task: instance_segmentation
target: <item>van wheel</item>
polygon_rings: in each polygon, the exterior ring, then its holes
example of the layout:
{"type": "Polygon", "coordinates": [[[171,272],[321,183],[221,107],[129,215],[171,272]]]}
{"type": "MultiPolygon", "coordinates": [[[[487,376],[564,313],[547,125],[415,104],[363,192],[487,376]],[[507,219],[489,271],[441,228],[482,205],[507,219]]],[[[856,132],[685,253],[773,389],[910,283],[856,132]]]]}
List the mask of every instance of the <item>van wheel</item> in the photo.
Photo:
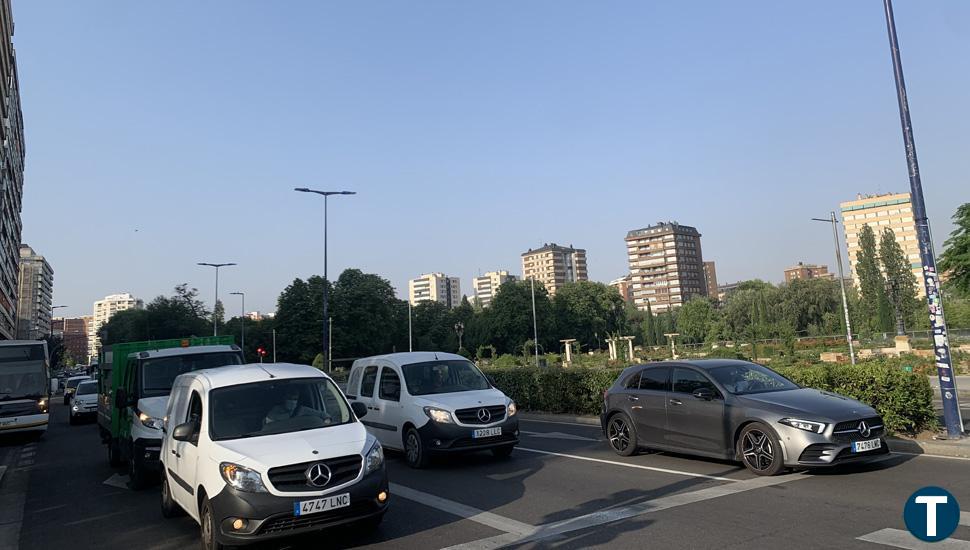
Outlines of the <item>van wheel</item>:
{"type": "Polygon", "coordinates": [[[107,444],[107,448],[109,465],[116,468],[121,466],[122,464],[116,441],[109,440],[107,444]]]}
{"type": "Polygon", "coordinates": [[[182,510],[177,503],[175,503],[171,495],[167,475],[163,475],[161,485],[161,513],[164,518],[173,518],[182,514],[182,510]]]}
{"type": "Polygon", "coordinates": [[[145,488],[148,484],[148,476],[143,467],[140,467],[134,457],[130,457],[128,464],[128,470],[129,478],[128,485],[131,490],[140,490],[145,488]]]}
{"type": "Polygon", "coordinates": [[[410,428],[405,435],[405,454],[406,460],[409,466],[416,469],[424,468],[428,465],[429,459],[427,452],[424,448],[421,438],[416,429],[410,428]]]}
{"type": "Polygon", "coordinates": [[[203,550],[225,550],[226,546],[218,542],[215,537],[215,530],[218,528],[210,504],[209,500],[206,496],[203,500],[200,512],[201,546],[203,550]]]}
{"type": "Polygon", "coordinates": [[[505,445],[507,446],[496,447],[491,449],[493,456],[498,459],[505,459],[510,457],[514,449],[514,445],[505,445]]]}

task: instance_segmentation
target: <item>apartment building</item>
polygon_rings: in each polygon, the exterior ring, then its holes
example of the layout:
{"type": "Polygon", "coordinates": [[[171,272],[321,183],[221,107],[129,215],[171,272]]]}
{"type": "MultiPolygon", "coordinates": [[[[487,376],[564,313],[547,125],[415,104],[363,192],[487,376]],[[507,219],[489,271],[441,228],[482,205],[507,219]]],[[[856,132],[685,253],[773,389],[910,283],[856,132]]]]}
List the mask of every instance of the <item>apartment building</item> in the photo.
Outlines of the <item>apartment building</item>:
{"type": "Polygon", "coordinates": [[[92,358],[97,358],[101,347],[100,340],[98,336],[98,332],[104,324],[108,322],[113,315],[121,311],[132,309],[140,309],[144,308],[144,304],[142,300],[136,298],[129,293],[120,293],[118,294],[108,295],[104,299],[94,302],[92,320],[89,324],[88,340],[89,344],[89,356],[92,358]]]}
{"type": "Polygon", "coordinates": [[[22,225],[21,219],[24,163],[24,134],[19,89],[19,81],[16,57],[13,45],[14,25],[10,0],[0,0],[0,86],[0,141],[2,145],[0,149],[0,339],[14,339],[18,334],[17,304],[19,289],[19,266],[22,225]]]}
{"type": "Polygon", "coordinates": [[[409,302],[413,305],[430,301],[435,301],[443,304],[450,308],[457,307],[461,302],[460,279],[456,277],[449,277],[441,273],[429,273],[410,280],[408,284],[409,290],[409,302]]]}
{"type": "Polygon", "coordinates": [[[880,195],[857,195],[856,200],[844,202],[840,204],[851,276],[855,285],[859,289],[859,281],[856,267],[859,248],[859,234],[863,226],[870,225],[876,235],[877,247],[881,235],[885,228],[891,228],[917,280],[917,290],[920,295],[926,295],[923,283],[922,266],[911,201],[910,193],[889,193],[880,195]]]}
{"type": "Polygon", "coordinates": [[[609,283],[609,286],[616,288],[618,292],[625,302],[632,302],[632,278],[629,274],[622,277],[615,279],[609,283]]]}
{"type": "Polygon", "coordinates": [[[696,295],[707,296],[707,286],[704,274],[700,235],[696,228],[672,222],[661,222],[652,226],[629,231],[626,240],[632,287],[633,304],[639,309],[646,310],[648,302],[653,313],[663,312],[678,307],[696,295]]]}
{"type": "Polygon", "coordinates": [[[17,328],[17,339],[32,340],[44,338],[51,334],[53,282],[53,269],[44,256],[37,254],[29,245],[21,244],[18,251],[19,257],[17,328]]]}
{"type": "Polygon", "coordinates": [[[826,278],[834,278],[834,274],[829,273],[827,265],[807,264],[799,261],[797,265],[785,269],[784,274],[785,283],[789,283],[797,279],[826,278]]]}
{"type": "Polygon", "coordinates": [[[506,270],[488,272],[473,279],[473,284],[475,296],[482,307],[488,306],[502,284],[515,281],[517,278],[506,270]]]}
{"type": "Polygon", "coordinates": [[[543,284],[550,296],[554,295],[559,288],[568,283],[588,280],[586,250],[574,248],[571,244],[567,247],[558,245],[554,243],[547,243],[542,247],[534,250],[530,249],[521,255],[523,280],[534,279],[543,284]]]}
{"type": "Polygon", "coordinates": [[[715,263],[714,261],[703,261],[703,268],[706,290],[706,295],[713,300],[718,298],[718,287],[715,263]]]}
{"type": "Polygon", "coordinates": [[[93,321],[93,316],[70,317],[55,317],[53,324],[53,334],[62,338],[63,345],[67,354],[76,361],[82,363],[88,362],[89,354],[89,345],[88,341],[89,325],[93,321]]]}

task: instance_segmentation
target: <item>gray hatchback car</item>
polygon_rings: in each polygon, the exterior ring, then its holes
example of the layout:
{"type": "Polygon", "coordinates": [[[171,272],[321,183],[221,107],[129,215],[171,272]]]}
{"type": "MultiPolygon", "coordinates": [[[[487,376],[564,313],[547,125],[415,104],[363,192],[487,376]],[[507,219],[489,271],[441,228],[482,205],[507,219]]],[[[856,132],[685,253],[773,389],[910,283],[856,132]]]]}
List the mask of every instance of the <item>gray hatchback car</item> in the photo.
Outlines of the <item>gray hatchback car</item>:
{"type": "Polygon", "coordinates": [[[655,363],[627,368],[604,394],[601,424],[610,446],[618,455],[629,456],[642,447],[723,459],[739,460],[752,472],[759,475],[773,475],[788,467],[808,468],[871,460],[889,454],[882,420],[873,408],[858,401],[833,393],[802,387],[761,365],[745,361],[713,359],[655,363]]]}

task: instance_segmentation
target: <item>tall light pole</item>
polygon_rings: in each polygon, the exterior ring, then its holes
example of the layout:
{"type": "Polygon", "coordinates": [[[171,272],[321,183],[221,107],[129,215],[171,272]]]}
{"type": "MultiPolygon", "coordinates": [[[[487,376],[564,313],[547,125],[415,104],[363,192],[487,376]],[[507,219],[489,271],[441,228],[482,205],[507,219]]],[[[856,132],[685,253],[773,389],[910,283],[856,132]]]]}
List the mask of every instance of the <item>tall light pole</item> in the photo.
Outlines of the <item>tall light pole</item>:
{"type": "Polygon", "coordinates": [[[829,219],[812,218],[812,220],[831,224],[833,233],[836,257],[839,277],[846,329],[846,336],[850,354],[850,360],[853,367],[856,363],[854,351],[854,346],[852,337],[850,317],[845,286],[845,281],[841,256],[839,237],[837,226],[838,222],[834,211],[831,211],[829,219]]]}
{"type": "MultiPolygon", "coordinates": [[[[50,337],[53,337],[54,327],[54,310],[69,307],[65,305],[51,305],[50,332],[50,337]]],[[[66,328],[66,321],[65,323],[65,330],[66,328]]]]}
{"type": "Polygon", "coordinates": [[[925,292],[927,300],[934,345],[935,359],[942,397],[944,416],[948,437],[962,438],[963,428],[955,380],[952,371],[952,364],[935,259],[935,255],[930,237],[913,132],[891,0],[884,0],[884,8],[892,59],[900,118],[908,166],[913,214],[920,251],[925,292]]]}
{"type": "Polygon", "coordinates": [[[539,352],[538,347],[537,324],[537,318],[536,314],[534,276],[530,278],[531,286],[531,293],[532,307],[534,331],[534,344],[536,367],[540,366],[539,365],[539,352]]]}
{"type": "Polygon", "coordinates": [[[219,303],[218,285],[219,279],[219,269],[222,267],[235,266],[235,263],[212,263],[200,262],[196,265],[211,267],[215,268],[215,300],[213,310],[213,336],[218,336],[218,328],[217,307],[219,303]]]}
{"type": "Polygon", "coordinates": [[[323,355],[326,366],[326,371],[330,373],[330,363],[329,359],[330,355],[330,344],[328,304],[329,298],[329,283],[327,269],[328,265],[327,250],[327,234],[328,230],[327,223],[328,197],[334,195],[353,195],[357,192],[349,191],[329,191],[315,190],[307,188],[295,188],[294,190],[298,192],[309,193],[315,193],[324,197],[324,271],[323,275],[324,281],[323,304],[323,355]]]}
{"type": "Polygon", "coordinates": [[[459,347],[458,348],[459,352],[462,348],[462,338],[464,330],[464,324],[462,321],[458,321],[454,326],[454,328],[458,338],[459,347]]]}
{"type": "Polygon", "coordinates": [[[245,311],[245,292],[231,292],[230,295],[237,295],[241,297],[241,315],[240,319],[241,325],[241,339],[240,346],[242,350],[243,356],[245,359],[245,320],[246,316],[245,311]]]}

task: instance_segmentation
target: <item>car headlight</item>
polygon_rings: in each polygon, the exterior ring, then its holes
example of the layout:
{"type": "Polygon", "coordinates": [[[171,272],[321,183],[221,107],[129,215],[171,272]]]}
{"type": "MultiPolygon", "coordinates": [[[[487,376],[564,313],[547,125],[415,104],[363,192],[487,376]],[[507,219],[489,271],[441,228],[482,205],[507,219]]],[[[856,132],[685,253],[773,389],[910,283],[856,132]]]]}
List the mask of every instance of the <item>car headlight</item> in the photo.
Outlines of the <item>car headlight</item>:
{"type": "Polygon", "coordinates": [[[824,432],[827,426],[827,424],[819,422],[792,418],[785,418],[778,421],[781,423],[795,428],[820,434],[824,432]]]}
{"type": "Polygon", "coordinates": [[[158,418],[152,417],[143,412],[139,412],[138,418],[143,425],[147,427],[152,429],[156,429],[161,430],[164,424],[163,420],[158,418]]]}
{"type": "Polygon", "coordinates": [[[448,411],[432,407],[424,407],[424,411],[429,418],[438,423],[454,423],[451,413],[448,411]]]}
{"type": "Polygon", "coordinates": [[[72,407],[72,409],[75,413],[76,412],[79,410],[79,406],[75,403],[72,407]]]}
{"type": "Polygon", "coordinates": [[[508,405],[508,416],[511,417],[517,414],[517,407],[514,401],[510,401],[508,405]]]}
{"type": "Polygon", "coordinates": [[[365,474],[378,470],[384,462],[384,456],[383,449],[379,441],[375,440],[374,444],[366,454],[365,457],[365,474]]]}
{"type": "Polygon", "coordinates": [[[233,463],[225,462],[220,464],[220,471],[225,481],[231,486],[236,489],[244,492],[259,493],[267,492],[259,472],[233,463]]]}

